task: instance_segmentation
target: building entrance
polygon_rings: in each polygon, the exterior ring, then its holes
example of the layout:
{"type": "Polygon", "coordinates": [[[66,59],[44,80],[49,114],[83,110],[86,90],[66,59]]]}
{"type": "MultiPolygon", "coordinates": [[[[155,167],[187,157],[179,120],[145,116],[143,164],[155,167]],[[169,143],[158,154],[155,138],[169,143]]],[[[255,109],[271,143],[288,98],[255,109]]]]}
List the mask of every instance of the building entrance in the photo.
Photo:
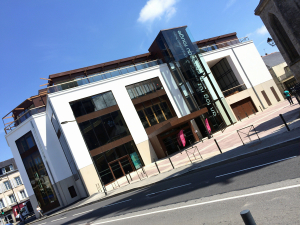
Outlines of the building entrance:
{"type": "Polygon", "coordinates": [[[191,126],[189,123],[187,123],[172,129],[160,135],[160,137],[159,137],[162,141],[164,150],[166,151],[168,155],[170,155],[176,152],[189,146],[195,142],[196,141],[194,135],[192,131],[191,126]],[[178,134],[182,129],[186,143],[186,145],[184,146],[180,145],[178,142],[177,136],[178,134]]]}
{"type": "Polygon", "coordinates": [[[114,180],[116,180],[120,178],[133,171],[134,171],[134,167],[129,156],[129,154],[118,159],[113,161],[108,164],[112,174],[114,178],[114,180]]]}

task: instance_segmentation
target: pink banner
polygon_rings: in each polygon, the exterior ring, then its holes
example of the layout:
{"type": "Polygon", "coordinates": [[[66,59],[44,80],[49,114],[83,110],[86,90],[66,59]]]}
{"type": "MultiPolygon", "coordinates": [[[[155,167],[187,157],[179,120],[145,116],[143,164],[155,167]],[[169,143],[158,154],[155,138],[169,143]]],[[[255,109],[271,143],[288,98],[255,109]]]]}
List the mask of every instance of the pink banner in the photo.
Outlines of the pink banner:
{"type": "Polygon", "coordinates": [[[205,124],[207,129],[209,132],[209,134],[211,134],[211,130],[207,117],[205,120],[205,124]]]}
{"type": "Polygon", "coordinates": [[[186,143],[186,142],[183,131],[182,129],[178,134],[177,136],[177,140],[180,146],[181,146],[185,147],[186,143]]]}

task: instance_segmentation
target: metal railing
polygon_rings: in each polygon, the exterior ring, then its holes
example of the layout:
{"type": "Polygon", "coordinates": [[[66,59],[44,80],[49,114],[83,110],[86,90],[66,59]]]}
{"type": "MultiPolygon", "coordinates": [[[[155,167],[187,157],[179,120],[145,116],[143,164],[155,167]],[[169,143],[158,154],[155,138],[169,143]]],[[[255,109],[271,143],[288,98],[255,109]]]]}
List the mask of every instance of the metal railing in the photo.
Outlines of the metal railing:
{"type": "Polygon", "coordinates": [[[64,90],[84,85],[90,83],[96,82],[98,81],[107,79],[126,74],[132,72],[144,69],[162,64],[163,64],[162,60],[158,59],[160,60],[155,60],[139,64],[132,65],[127,67],[122,67],[118,69],[108,71],[101,73],[99,73],[82,78],[67,82],[48,87],[48,93],[53,93],[64,90]]]}
{"type": "Polygon", "coordinates": [[[29,110],[20,117],[15,120],[11,122],[9,122],[7,126],[5,126],[4,130],[6,134],[8,133],[23,122],[28,118],[33,115],[36,114],[43,112],[45,112],[46,108],[46,106],[43,106],[39,107],[33,108],[29,110]]]}
{"type": "Polygon", "coordinates": [[[241,85],[236,86],[232,88],[228,89],[224,91],[223,92],[224,96],[227,97],[231,95],[233,95],[237,93],[247,89],[246,85],[245,84],[241,84],[241,85]]]}
{"type": "Polygon", "coordinates": [[[222,48],[227,47],[229,46],[238,44],[244,42],[249,41],[249,38],[248,37],[245,37],[241,38],[233,40],[220,43],[207,46],[199,48],[201,54],[202,53],[203,53],[211,51],[222,48]]]}

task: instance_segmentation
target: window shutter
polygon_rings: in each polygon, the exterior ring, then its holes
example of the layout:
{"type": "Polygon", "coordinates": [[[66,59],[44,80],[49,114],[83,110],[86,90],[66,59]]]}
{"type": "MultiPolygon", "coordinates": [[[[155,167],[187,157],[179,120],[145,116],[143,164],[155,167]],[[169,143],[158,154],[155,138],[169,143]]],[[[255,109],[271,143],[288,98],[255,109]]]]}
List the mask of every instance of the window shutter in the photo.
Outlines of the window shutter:
{"type": "Polygon", "coordinates": [[[23,199],[21,193],[19,192],[17,192],[17,197],[18,199],[17,200],[18,202],[22,200],[23,199]]]}
{"type": "Polygon", "coordinates": [[[2,199],[4,206],[5,207],[9,206],[8,205],[6,200],[5,197],[3,198],[2,199]]]}
{"type": "Polygon", "coordinates": [[[10,200],[9,196],[6,196],[7,204],[7,206],[10,206],[12,204],[10,200]]]}
{"type": "Polygon", "coordinates": [[[11,186],[11,188],[15,188],[16,186],[14,182],[14,179],[10,179],[9,182],[11,186]]]}

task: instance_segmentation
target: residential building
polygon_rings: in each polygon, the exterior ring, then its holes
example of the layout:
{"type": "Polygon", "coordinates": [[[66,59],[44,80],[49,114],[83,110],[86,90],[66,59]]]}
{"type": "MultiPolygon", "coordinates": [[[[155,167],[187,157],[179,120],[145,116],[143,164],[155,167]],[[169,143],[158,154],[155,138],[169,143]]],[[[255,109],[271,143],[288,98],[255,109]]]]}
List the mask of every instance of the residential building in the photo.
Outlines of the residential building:
{"type": "Polygon", "coordinates": [[[283,99],[276,85],[252,41],[247,38],[239,38],[233,33],[195,42],[192,38],[186,26],[161,30],[150,47],[148,53],[64,72],[50,75],[47,89],[39,90],[39,95],[27,99],[3,118],[9,123],[5,128],[6,138],[19,168],[33,206],[38,205],[46,212],[71,204],[81,198],[92,195],[126,174],[183,149],[183,143],[177,140],[178,132],[183,132],[188,146],[225,128],[248,116],[275,104],[283,99]]]}
{"type": "Polygon", "coordinates": [[[300,17],[296,15],[300,15],[300,4],[299,0],[291,0],[287,1],[279,0],[260,0],[259,4],[255,10],[255,15],[259,16],[262,20],[273,39],[286,62],[293,73],[297,82],[300,82],[300,17]]]}
{"type": "Polygon", "coordinates": [[[17,166],[13,158],[5,161],[0,162],[0,208],[4,213],[4,215],[0,215],[0,224],[3,225],[7,223],[12,223],[16,222],[16,217],[18,214],[20,209],[23,208],[25,202],[29,201],[28,195],[17,166]]]}
{"type": "Polygon", "coordinates": [[[264,56],[262,56],[262,58],[274,80],[283,97],[285,98],[285,95],[282,93],[286,90],[290,90],[290,88],[294,87],[297,82],[296,81],[293,74],[282,56],[280,52],[273,52],[275,53],[267,54],[264,56]]]}

